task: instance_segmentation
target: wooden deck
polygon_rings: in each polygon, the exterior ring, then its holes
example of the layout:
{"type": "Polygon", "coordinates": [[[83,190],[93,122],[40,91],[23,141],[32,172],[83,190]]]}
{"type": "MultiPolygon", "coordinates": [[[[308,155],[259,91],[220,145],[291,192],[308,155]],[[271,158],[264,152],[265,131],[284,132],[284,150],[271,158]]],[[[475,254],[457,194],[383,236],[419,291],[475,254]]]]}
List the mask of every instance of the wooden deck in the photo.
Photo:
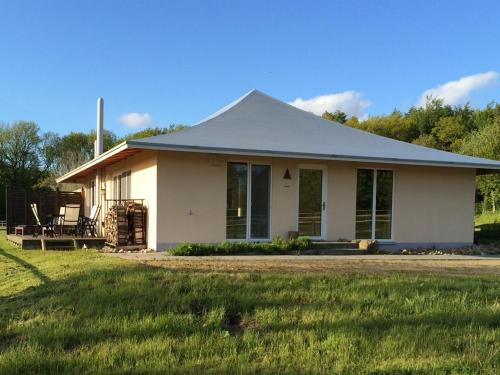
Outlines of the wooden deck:
{"type": "Polygon", "coordinates": [[[24,236],[9,234],[6,239],[22,249],[44,249],[48,250],[71,249],[83,248],[85,246],[88,248],[95,248],[100,249],[105,246],[105,237],[75,237],[71,236],[61,237],[51,237],[41,236],[35,237],[31,235],[24,235],[24,236]]]}

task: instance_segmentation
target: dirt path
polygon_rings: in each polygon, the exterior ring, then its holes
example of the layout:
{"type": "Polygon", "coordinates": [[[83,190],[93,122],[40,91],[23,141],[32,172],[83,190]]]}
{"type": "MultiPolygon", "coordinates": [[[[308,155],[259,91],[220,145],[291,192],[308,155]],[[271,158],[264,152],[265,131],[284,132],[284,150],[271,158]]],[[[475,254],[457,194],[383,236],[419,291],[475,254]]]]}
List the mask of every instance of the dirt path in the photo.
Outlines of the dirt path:
{"type": "Polygon", "coordinates": [[[292,272],[335,273],[341,274],[356,273],[374,274],[379,273],[392,273],[396,272],[407,273],[443,274],[456,275],[500,275],[500,258],[493,258],[466,256],[317,256],[238,256],[216,257],[169,257],[162,254],[113,254],[122,258],[138,261],[152,266],[178,270],[185,270],[227,272],[264,272],[268,271],[281,272],[292,272]]]}

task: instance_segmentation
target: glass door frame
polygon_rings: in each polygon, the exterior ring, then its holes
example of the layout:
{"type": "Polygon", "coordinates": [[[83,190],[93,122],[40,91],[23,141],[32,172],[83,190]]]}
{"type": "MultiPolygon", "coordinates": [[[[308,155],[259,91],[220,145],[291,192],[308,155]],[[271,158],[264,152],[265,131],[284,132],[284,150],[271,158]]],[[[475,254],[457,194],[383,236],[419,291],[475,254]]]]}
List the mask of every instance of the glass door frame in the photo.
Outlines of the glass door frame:
{"type": "MultiPolygon", "coordinates": [[[[226,229],[226,241],[233,242],[243,242],[241,241],[259,242],[270,241],[272,237],[272,196],[273,194],[272,189],[273,185],[272,164],[268,162],[253,162],[229,159],[226,164],[226,191],[227,189],[227,166],[229,163],[244,164],[247,166],[247,181],[246,202],[247,206],[246,211],[246,234],[245,238],[228,238],[226,229]],[[261,237],[255,238],[251,236],[251,217],[252,179],[252,165],[269,166],[269,193],[268,232],[268,237],[265,238],[261,237]]],[[[227,224],[227,217],[226,222],[227,224]]]]}
{"type": "Polygon", "coordinates": [[[371,240],[375,240],[381,243],[394,243],[394,230],[395,222],[394,218],[395,214],[395,207],[396,177],[396,171],[394,168],[376,167],[361,167],[356,167],[356,176],[359,170],[372,170],[373,172],[372,204],[372,233],[371,240]],[[391,218],[391,239],[379,239],[375,238],[376,226],[376,204],[377,182],[377,171],[392,171],[392,200],[391,204],[392,209],[391,218]]]}
{"type": "Polygon", "coordinates": [[[300,184],[300,171],[301,169],[305,170],[309,169],[322,170],[322,199],[321,222],[321,232],[320,236],[307,236],[312,240],[324,240],[327,238],[328,200],[328,175],[327,173],[328,169],[326,165],[320,164],[299,164],[297,168],[297,185],[296,208],[296,224],[297,232],[299,229],[299,216],[300,184]]]}

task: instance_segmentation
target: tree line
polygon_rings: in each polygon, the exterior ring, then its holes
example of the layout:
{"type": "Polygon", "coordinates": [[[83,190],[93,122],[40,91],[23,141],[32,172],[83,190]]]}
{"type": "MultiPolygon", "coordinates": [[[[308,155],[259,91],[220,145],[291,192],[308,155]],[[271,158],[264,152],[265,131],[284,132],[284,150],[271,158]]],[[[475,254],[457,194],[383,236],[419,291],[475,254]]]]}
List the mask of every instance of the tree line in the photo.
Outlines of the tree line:
{"type": "MultiPolygon", "coordinates": [[[[405,112],[395,110],[388,115],[374,116],[364,120],[348,116],[342,111],[326,112],[321,117],[349,126],[383,136],[436,149],[492,159],[500,160],[500,104],[493,102],[482,108],[473,108],[468,104],[456,106],[445,105],[441,99],[430,98],[424,107],[412,107],[405,112]]],[[[61,136],[53,132],[42,133],[38,125],[30,121],[20,121],[10,124],[0,124],[0,192],[5,185],[26,188],[52,188],[56,187],[55,178],[92,159],[94,154],[95,130],[88,133],[74,132],[61,136]]],[[[484,210],[496,211],[500,205],[500,175],[490,175],[477,177],[478,199],[482,202],[484,210]]],[[[108,150],[122,141],[175,132],[186,127],[178,124],[165,127],[148,128],[121,138],[107,129],[104,133],[104,150],[108,150]]]]}
{"type": "MultiPolygon", "coordinates": [[[[72,132],[63,136],[53,132],[42,133],[39,127],[35,122],[27,121],[20,121],[10,124],[0,124],[0,190],[5,185],[24,188],[43,188],[50,189],[56,187],[55,179],[82,164],[94,158],[94,143],[96,139],[96,132],[92,131],[88,133],[80,132],[72,132]]],[[[119,137],[109,130],[105,130],[103,135],[104,151],[105,151],[126,140],[171,133],[182,129],[186,126],[177,124],[166,127],[148,128],[124,137],[119,137]]]]}

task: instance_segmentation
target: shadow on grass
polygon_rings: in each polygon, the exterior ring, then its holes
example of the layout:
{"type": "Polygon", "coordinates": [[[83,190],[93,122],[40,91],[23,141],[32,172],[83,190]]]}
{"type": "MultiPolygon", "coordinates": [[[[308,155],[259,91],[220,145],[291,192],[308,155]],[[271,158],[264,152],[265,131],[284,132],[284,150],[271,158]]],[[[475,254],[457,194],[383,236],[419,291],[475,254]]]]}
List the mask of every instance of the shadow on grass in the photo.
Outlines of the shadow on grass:
{"type": "Polygon", "coordinates": [[[51,281],[49,277],[48,277],[43,273],[36,267],[30,263],[20,258],[1,249],[0,250],[0,256],[2,256],[13,261],[29,271],[43,283],[47,283],[51,281]]]}
{"type": "MultiPolygon", "coordinates": [[[[111,270],[92,270],[60,280],[49,281],[45,276],[45,284],[20,293],[2,302],[0,313],[0,355],[11,352],[0,365],[0,373],[105,372],[113,369],[127,371],[127,361],[135,361],[127,356],[147,340],[158,340],[166,345],[174,345],[173,354],[183,358],[197,357],[205,344],[211,348],[204,355],[214,354],[224,356],[227,351],[226,333],[243,347],[243,333],[248,332],[261,338],[261,345],[270,345],[264,352],[276,347],[289,345],[288,336],[298,332],[303,337],[316,335],[320,340],[330,334],[359,341],[361,337],[375,347],[388,331],[399,329],[400,334],[411,343],[415,334],[423,332],[430,337],[452,329],[456,332],[469,329],[473,325],[481,330],[496,329],[500,326],[498,315],[486,306],[478,310],[477,304],[485,303],[485,296],[499,292],[494,280],[477,278],[472,287],[469,279],[458,280],[454,278],[442,283],[443,288],[436,291],[435,277],[408,278],[406,284],[399,278],[389,278],[384,281],[382,289],[389,290],[398,297],[395,301],[381,295],[379,302],[372,299],[381,288],[380,278],[372,277],[373,283],[368,286],[366,278],[349,276],[301,276],[273,274],[261,276],[249,275],[230,275],[178,272],[141,265],[117,267],[111,270]],[[440,298],[453,298],[461,286],[471,300],[470,305],[453,306],[443,302],[433,309],[413,316],[405,316],[405,310],[400,306],[406,298],[417,298],[423,294],[441,293],[440,298]],[[96,347],[116,347],[125,345],[114,353],[110,348],[103,358],[84,359],[84,353],[96,347]],[[385,312],[370,310],[370,306],[385,305],[385,312]],[[36,357],[32,353],[43,347],[43,355],[36,357]],[[408,288],[412,281],[416,284],[415,289],[408,288]],[[475,306],[476,311],[467,311],[469,306],[475,306]],[[364,297],[360,289],[373,297],[364,297]],[[329,292],[333,298],[324,297],[329,292]],[[289,314],[289,320],[282,321],[289,314]]],[[[33,266],[0,250],[0,254],[18,262],[28,269],[33,266]]],[[[427,345],[435,345],[436,352],[442,351],[442,340],[432,339],[427,345]]],[[[359,354],[360,364],[372,354],[368,351],[359,354]]]]}

